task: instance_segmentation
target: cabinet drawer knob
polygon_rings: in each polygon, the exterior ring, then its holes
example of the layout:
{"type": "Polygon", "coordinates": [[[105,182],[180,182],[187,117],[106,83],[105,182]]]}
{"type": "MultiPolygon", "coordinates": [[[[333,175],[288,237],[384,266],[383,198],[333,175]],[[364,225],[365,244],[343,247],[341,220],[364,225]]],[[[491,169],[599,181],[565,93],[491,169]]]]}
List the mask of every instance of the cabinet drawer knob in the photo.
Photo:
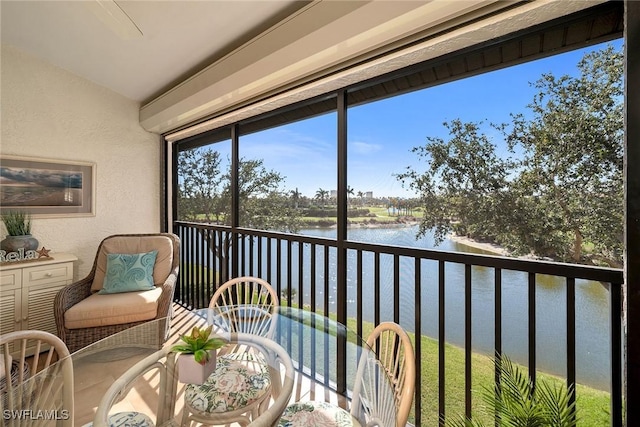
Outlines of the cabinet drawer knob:
{"type": "Polygon", "coordinates": [[[20,318],[16,318],[15,321],[16,323],[20,323],[21,319],[20,318]]]}
{"type": "Polygon", "coordinates": [[[28,316],[24,316],[26,317],[23,317],[23,321],[24,321],[28,320],[28,316]]]}
{"type": "Polygon", "coordinates": [[[47,272],[45,275],[45,276],[50,277],[52,276],[52,273],[51,272],[47,272]]]}

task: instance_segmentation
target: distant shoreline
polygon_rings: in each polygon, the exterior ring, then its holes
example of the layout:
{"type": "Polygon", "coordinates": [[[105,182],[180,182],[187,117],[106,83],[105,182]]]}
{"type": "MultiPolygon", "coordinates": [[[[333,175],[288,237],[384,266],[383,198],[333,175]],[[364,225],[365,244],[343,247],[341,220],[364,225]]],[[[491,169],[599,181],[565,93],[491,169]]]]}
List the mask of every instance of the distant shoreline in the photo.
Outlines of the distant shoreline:
{"type": "MultiPolygon", "coordinates": [[[[419,224],[418,220],[407,217],[401,217],[395,221],[376,221],[374,218],[367,221],[358,221],[348,222],[347,228],[364,228],[371,229],[394,228],[410,227],[419,224]]],[[[311,223],[305,223],[302,228],[331,229],[337,228],[337,224],[335,222],[330,225],[323,224],[319,225],[311,223]]]]}
{"type": "MultiPolygon", "coordinates": [[[[413,226],[419,224],[419,220],[408,217],[401,217],[398,221],[390,222],[376,221],[350,222],[347,227],[349,228],[368,229],[400,228],[413,226]]],[[[460,236],[452,233],[448,235],[448,239],[457,243],[470,247],[486,251],[496,255],[509,256],[508,251],[498,245],[490,243],[480,242],[465,236],[460,236]]],[[[335,223],[331,225],[316,225],[306,224],[305,227],[316,228],[334,229],[338,226],[335,223]]]]}
{"type": "Polygon", "coordinates": [[[490,243],[479,242],[465,236],[459,236],[452,233],[447,237],[451,240],[457,243],[478,249],[479,249],[498,255],[505,256],[509,256],[508,251],[498,245],[490,243]]]}
{"type": "MultiPolygon", "coordinates": [[[[496,255],[505,256],[510,256],[508,251],[498,245],[490,243],[480,242],[468,237],[456,235],[452,233],[448,235],[448,239],[457,243],[470,247],[482,250],[496,255]]],[[[368,229],[401,228],[420,224],[418,220],[409,217],[405,217],[395,222],[376,222],[375,220],[371,222],[350,222],[347,227],[349,228],[368,229]]],[[[318,228],[333,229],[337,227],[336,224],[320,226],[314,226],[310,224],[306,224],[306,227],[313,228],[318,228]]]]}

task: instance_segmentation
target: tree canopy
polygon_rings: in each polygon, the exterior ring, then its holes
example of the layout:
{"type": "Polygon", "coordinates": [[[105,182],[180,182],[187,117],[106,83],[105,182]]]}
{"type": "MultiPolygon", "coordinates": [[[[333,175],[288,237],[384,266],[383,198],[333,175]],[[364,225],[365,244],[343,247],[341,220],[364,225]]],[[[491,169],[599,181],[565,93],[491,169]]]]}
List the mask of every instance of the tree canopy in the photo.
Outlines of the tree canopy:
{"type": "Polygon", "coordinates": [[[436,241],[440,242],[451,232],[500,244],[516,255],[528,254],[566,261],[621,266],[623,242],[623,54],[610,46],[585,55],[577,66],[579,74],[575,76],[544,74],[533,85],[538,91],[527,108],[527,113],[511,114],[511,122],[502,124],[464,123],[459,120],[443,123],[449,132],[449,140],[428,136],[426,144],[412,149],[427,165],[426,170],[420,172],[410,167],[396,177],[416,191],[425,210],[418,235],[434,229],[436,241]],[[509,155],[503,158],[498,153],[496,145],[487,134],[487,128],[501,137],[508,147],[509,155]]]}
{"type": "MultiPolygon", "coordinates": [[[[178,160],[179,189],[178,187],[178,219],[231,225],[231,162],[223,168],[219,153],[210,147],[181,151],[178,160]]],[[[285,179],[280,173],[266,168],[261,159],[243,159],[239,163],[238,177],[239,209],[239,222],[241,226],[251,228],[284,231],[297,231],[300,226],[300,214],[292,203],[289,193],[279,188],[285,179]]]]}

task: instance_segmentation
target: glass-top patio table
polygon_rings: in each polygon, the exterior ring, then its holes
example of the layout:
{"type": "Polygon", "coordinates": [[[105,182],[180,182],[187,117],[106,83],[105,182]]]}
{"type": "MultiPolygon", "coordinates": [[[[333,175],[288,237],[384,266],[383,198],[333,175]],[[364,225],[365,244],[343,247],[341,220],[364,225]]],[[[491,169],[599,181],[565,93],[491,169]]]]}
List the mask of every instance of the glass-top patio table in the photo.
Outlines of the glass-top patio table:
{"type": "MultiPolygon", "coordinates": [[[[169,325],[169,319],[154,320],[125,330],[93,344],[71,355],[74,373],[74,425],[79,426],[92,422],[96,425],[103,425],[101,410],[110,413],[133,411],[147,414],[157,425],[180,424],[185,385],[178,380],[175,356],[169,349],[179,341],[180,335],[188,332],[195,326],[213,325],[214,334],[241,345],[262,314],[247,306],[226,306],[218,309],[202,309],[183,312],[171,320],[171,333],[168,340],[164,341],[169,325]],[[113,406],[105,407],[104,394],[117,382],[122,383],[119,397],[113,406]],[[242,330],[230,330],[229,316],[241,316],[242,330]],[[145,359],[158,361],[156,368],[144,373],[145,359]],[[130,376],[134,370],[142,375],[125,386],[121,379],[130,376]]],[[[296,388],[289,401],[330,401],[348,409],[350,400],[358,403],[354,415],[363,424],[373,420],[377,425],[394,426],[395,406],[388,376],[365,341],[343,325],[321,314],[290,307],[279,307],[269,326],[270,341],[278,343],[295,370],[296,388]],[[356,378],[362,379],[356,386],[356,378]]],[[[279,366],[283,376],[285,371],[279,366]]]]}

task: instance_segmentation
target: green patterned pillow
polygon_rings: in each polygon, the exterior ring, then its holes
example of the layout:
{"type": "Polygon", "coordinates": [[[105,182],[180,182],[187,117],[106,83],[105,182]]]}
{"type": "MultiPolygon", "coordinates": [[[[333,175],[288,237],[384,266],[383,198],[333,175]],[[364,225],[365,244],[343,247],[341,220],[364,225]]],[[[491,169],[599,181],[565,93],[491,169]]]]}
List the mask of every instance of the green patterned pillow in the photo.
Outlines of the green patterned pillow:
{"type": "Polygon", "coordinates": [[[107,259],[106,272],[103,287],[98,293],[101,294],[110,294],[137,291],[151,290],[155,288],[153,277],[153,271],[156,258],[158,251],[154,250],[150,252],[135,254],[107,254],[107,259]]]}

